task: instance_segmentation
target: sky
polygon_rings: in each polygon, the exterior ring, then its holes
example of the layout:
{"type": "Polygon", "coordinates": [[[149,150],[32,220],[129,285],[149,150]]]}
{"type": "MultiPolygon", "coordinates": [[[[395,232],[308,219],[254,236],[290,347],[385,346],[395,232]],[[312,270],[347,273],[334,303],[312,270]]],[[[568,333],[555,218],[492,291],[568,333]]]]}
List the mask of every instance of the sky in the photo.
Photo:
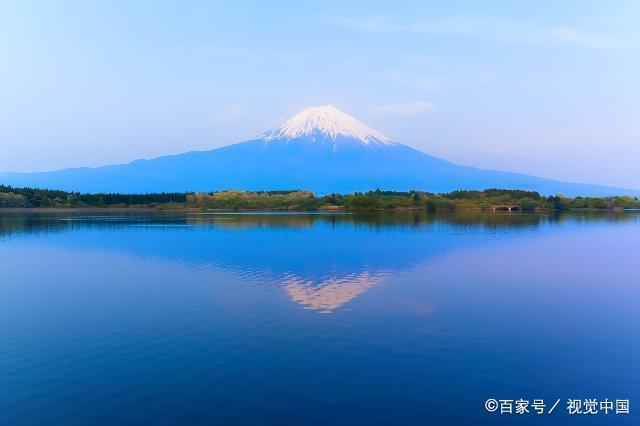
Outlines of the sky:
{"type": "Polygon", "coordinates": [[[334,105],[395,140],[456,163],[567,180],[640,189],[640,1],[441,1],[365,1],[279,2],[249,1],[58,1],[0,0],[0,171],[40,171],[120,163],[195,150],[210,149],[253,138],[310,105],[334,105]]]}

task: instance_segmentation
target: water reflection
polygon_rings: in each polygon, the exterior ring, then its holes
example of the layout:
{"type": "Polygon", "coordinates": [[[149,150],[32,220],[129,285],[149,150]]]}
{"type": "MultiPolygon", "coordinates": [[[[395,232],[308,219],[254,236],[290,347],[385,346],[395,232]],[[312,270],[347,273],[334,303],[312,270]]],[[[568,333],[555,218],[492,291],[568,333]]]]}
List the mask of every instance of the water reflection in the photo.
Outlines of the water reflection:
{"type": "MultiPolygon", "coordinates": [[[[125,424],[209,424],[402,425],[426,424],[494,425],[513,418],[487,413],[482,404],[488,398],[620,398],[639,400],[640,380],[638,327],[640,323],[637,243],[640,239],[640,215],[445,215],[195,215],[179,214],[97,215],[12,215],[0,214],[0,425],[62,425],[125,424]]],[[[574,424],[571,416],[559,414],[545,417],[544,425],[574,424]]],[[[594,416],[588,424],[611,424],[612,416],[594,416]]],[[[540,424],[539,417],[523,416],[521,424],[540,424]]]]}
{"type": "Polygon", "coordinates": [[[444,215],[408,214],[221,214],[138,214],[89,215],[83,214],[0,214],[0,243],[28,241],[36,235],[38,244],[52,244],[74,250],[108,250],[143,258],[154,258],[203,271],[220,271],[258,285],[278,285],[289,298],[306,309],[328,313],[340,308],[386,280],[391,275],[400,273],[448,251],[463,247],[494,244],[502,240],[516,238],[524,231],[528,234],[547,231],[562,223],[573,224],[638,221],[640,215],[631,213],[611,214],[553,215],[531,214],[466,214],[444,215]]]}
{"type": "Polygon", "coordinates": [[[381,273],[373,274],[367,271],[359,273],[354,273],[339,277],[332,277],[319,282],[291,275],[286,275],[283,280],[284,288],[294,301],[302,305],[307,309],[317,310],[322,313],[329,313],[355,298],[369,289],[383,281],[387,274],[381,273]]]}

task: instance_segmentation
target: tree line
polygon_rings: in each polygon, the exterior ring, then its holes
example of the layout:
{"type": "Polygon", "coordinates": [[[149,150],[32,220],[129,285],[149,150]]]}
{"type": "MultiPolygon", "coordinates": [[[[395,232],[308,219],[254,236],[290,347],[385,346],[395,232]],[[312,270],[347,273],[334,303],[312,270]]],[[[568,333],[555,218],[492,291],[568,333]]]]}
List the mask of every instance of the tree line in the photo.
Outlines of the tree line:
{"type": "Polygon", "coordinates": [[[91,206],[95,207],[110,206],[145,205],[173,203],[185,203],[187,193],[159,193],[137,194],[103,193],[85,193],[25,187],[21,188],[14,188],[10,186],[0,185],[0,207],[74,207],[91,206]]]}
{"type": "Polygon", "coordinates": [[[155,193],[139,194],[97,193],[93,194],[34,188],[16,188],[0,184],[0,207],[150,207],[239,210],[374,210],[417,209],[435,212],[452,212],[458,210],[490,210],[507,206],[523,211],[544,210],[603,209],[640,208],[640,200],[636,197],[621,196],[607,197],[577,197],[571,198],[560,195],[546,196],[534,191],[497,189],[475,190],[459,190],[441,194],[437,194],[420,191],[385,191],[378,189],[372,191],[347,194],[336,193],[319,196],[311,192],[299,190],[247,191],[232,190],[206,193],[187,192],[183,193],[155,193]]]}

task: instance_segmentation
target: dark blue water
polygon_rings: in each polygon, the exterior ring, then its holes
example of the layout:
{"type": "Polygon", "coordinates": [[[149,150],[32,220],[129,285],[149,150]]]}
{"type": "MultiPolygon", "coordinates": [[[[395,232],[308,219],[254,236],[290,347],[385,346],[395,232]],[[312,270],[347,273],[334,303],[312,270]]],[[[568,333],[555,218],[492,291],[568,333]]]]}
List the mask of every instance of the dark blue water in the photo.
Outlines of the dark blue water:
{"type": "Polygon", "coordinates": [[[640,213],[554,216],[522,215],[461,215],[453,216],[377,215],[157,214],[89,216],[73,215],[0,215],[0,425],[347,425],[640,424],[640,213]],[[543,416],[488,413],[483,406],[487,399],[543,399],[548,406],[561,399],[554,412],[543,416]],[[630,399],[630,415],[567,415],[568,399],[630,399]]]}

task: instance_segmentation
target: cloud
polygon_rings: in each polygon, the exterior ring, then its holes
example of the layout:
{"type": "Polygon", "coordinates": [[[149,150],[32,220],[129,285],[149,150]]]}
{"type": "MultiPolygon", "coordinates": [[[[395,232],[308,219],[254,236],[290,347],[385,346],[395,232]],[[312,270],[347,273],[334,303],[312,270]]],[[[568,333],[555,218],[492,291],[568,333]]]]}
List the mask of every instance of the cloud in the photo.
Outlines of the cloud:
{"type": "Polygon", "coordinates": [[[424,78],[403,70],[387,70],[373,75],[372,78],[383,80],[392,83],[397,83],[402,85],[411,87],[411,88],[425,92],[433,91],[441,87],[442,85],[440,81],[435,79],[424,78]]]}
{"type": "Polygon", "coordinates": [[[242,118],[249,116],[249,111],[244,105],[236,104],[225,106],[221,112],[214,116],[211,120],[214,124],[223,124],[242,118]]]}
{"type": "Polygon", "coordinates": [[[399,103],[391,103],[373,107],[373,111],[377,112],[402,116],[410,116],[431,111],[435,109],[435,105],[433,103],[426,101],[413,101],[415,102],[399,103]]]}
{"type": "Polygon", "coordinates": [[[401,22],[395,21],[386,17],[368,17],[370,18],[330,20],[335,25],[362,31],[372,32],[399,33],[425,33],[437,35],[456,35],[479,36],[488,35],[496,26],[496,22],[463,18],[435,20],[434,21],[420,20],[409,22],[401,22]]]}
{"type": "Polygon", "coordinates": [[[563,43],[572,44],[592,48],[607,48],[614,47],[615,43],[612,37],[606,36],[585,34],[574,28],[560,27],[545,30],[542,34],[551,40],[563,43]]]}
{"type": "Polygon", "coordinates": [[[550,27],[533,26],[528,24],[501,19],[491,18],[450,18],[434,20],[418,20],[403,22],[396,21],[385,17],[369,17],[371,18],[328,20],[331,24],[359,31],[389,33],[402,33],[425,34],[454,37],[465,37],[483,40],[490,40],[508,43],[524,44],[557,43],[572,45],[589,48],[608,48],[615,47],[617,43],[612,36],[601,34],[591,34],[577,28],[568,26],[550,27]]]}

